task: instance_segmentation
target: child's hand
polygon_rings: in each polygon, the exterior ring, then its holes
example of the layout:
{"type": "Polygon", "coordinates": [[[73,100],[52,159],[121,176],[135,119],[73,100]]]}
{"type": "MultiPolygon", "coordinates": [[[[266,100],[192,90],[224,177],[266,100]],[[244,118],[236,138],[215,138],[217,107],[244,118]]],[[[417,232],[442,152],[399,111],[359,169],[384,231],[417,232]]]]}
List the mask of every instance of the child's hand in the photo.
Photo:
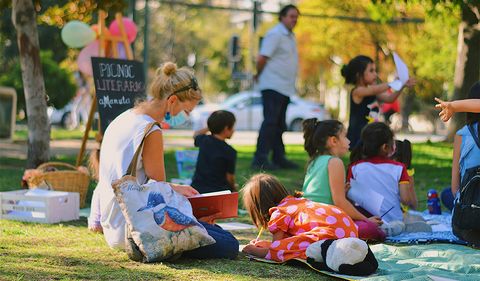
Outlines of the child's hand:
{"type": "Polygon", "coordinates": [[[257,253],[262,249],[251,244],[249,244],[245,246],[242,251],[244,253],[252,255],[257,255],[257,253]]]}
{"type": "Polygon", "coordinates": [[[257,247],[253,246],[255,245],[250,244],[246,245],[243,249],[242,252],[249,254],[251,254],[254,250],[257,247]]]}
{"type": "Polygon", "coordinates": [[[262,258],[266,256],[269,250],[268,251],[268,247],[266,248],[258,247],[252,244],[248,244],[243,248],[242,252],[259,257],[263,257],[262,258]]]}
{"type": "Polygon", "coordinates": [[[439,116],[443,116],[441,118],[441,121],[446,122],[450,119],[453,114],[455,113],[451,105],[451,102],[446,102],[438,98],[435,98],[435,100],[440,104],[434,105],[438,108],[441,108],[442,110],[439,114],[439,116]]]}
{"type": "Polygon", "coordinates": [[[405,83],[404,87],[408,87],[409,88],[413,87],[416,83],[417,82],[417,78],[415,77],[411,77],[413,78],[409,78],[409,80],[405,83]]]}
{"type": "Polygon", "coordinates": [[[202,135],[206,134],[209,130],[209,128],[207,127],[205,128],[203,128],[195,132],[193,137],[195,140],[196,136],[201,135],[202,135]]]}
{"type": "Polygon", "coordinates": [[[345,194],[347,195],[349,191],[351,188],[351,186],[349,182],[346,182],[345,185],[344,189],[345,187],[345,194]]]}
{"type": "Polygon", "coordinates": [[[257,239],[250,241],[250,245],[252,245],[256,247],[263,248],[269,248],[271,246],[272,242],[271,241],[259,240],[257,243],[256,240],[257,239]]]}
{"type": "Polygon", "coordinates": [[[372,222],[375,223],[375,224],[377,227],[382,225],[383,223],[382,218],[381,218],[377,216],[373,216],[367,219],[367,220],[372,222]]]}

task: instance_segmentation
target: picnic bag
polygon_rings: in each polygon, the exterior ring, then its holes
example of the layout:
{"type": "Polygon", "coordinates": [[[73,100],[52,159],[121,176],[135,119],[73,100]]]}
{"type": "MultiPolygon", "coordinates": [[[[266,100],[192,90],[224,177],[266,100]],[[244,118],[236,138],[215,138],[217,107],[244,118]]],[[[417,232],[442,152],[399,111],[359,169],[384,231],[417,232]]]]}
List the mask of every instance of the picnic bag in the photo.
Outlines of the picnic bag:
{"type": "MultiPolygon", "coordinates": [[[[480,231],[480,165],[466,169],[461,185],[460,196],[455,202],[452,223],[457,229],[466,229],[480,231]]],[[[467,126],[477,145],[480,150],[480,142],[471,125],[467,126]]]]}
{"type": "MultiPolygon", "coordinates": [[[[149,180],[146,184],[140,185],[135,178],[138,159],[146,136],[156,123],[149,123],[146,128],[141,142],[124,176],[120,179],[112,181],[112,186],[126,221],[127,229],[127,242],[133,240],[137,249],[141,253],[143,262],[157,262],[177,256],[185,251],[212,244],[216,242],[207,232],[205,228],[195,219],[191,205],[187,198],[173,190],[168,183],[149,180]]],[[[128,254],[131,259],[137,259],[128,254]]],[[[127,243],[127,247],[132,246],[127,243]]]]}

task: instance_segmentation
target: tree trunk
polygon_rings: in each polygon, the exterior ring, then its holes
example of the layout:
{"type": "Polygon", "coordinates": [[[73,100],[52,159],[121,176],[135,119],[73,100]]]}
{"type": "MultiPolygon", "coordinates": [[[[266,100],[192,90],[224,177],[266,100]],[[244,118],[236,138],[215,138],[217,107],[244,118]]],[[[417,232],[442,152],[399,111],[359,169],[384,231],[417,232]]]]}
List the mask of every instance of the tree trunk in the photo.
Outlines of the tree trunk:
{"type": "MultiPolygon", "coordinates": [[[[460,25],[454,81],[454,90],[450,100],[464,99],[468,97],[468,91],[473,84],[479,81],[480,75],[480,39],[479,16],[479,10],[480,4],[477,3],[473,4],[462,4],[462,22],[460,25]]],[[[455,113],[451,119],[451,124],[448,126],[446,142],[453,142],[456,132],[465,125],[465,113],[455,113]]]]}
{"type": "Polygon", "coordinates": [[[35,9],[31,0],[13,0],[12,21],[16,29],[20,54],[23,84],[24,84],[26,105],[28,121],[28,143],[27,168],[34,168],[43,163],[49,161],[50,155],[50,128],[47,113],[46,96],[41,63],[40,58],[40,52],[37,28],[37,18],[35,9]]]}

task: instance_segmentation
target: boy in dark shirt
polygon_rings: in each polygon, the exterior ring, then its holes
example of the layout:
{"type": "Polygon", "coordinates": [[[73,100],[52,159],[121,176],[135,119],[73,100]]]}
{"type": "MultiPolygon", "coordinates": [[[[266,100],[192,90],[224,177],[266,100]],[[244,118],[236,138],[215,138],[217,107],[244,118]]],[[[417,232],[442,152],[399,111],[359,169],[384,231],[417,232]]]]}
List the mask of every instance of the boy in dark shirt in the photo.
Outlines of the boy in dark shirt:
{"type": "Polygon", "coordinates": [[[195,188],[200,193],[205,193],[226,190],[236,191],[239,185],[235,183],[235,171],[237,151],[225,142],[225,139],[230,139],[234,132],[234,126],[236,121],[235,117],[231,112],[223,110],[219,110],[212,113],[207,122],[208,127],[197,131],[194,136],[195,146],[199,148],[199,153],[197,161],[195,173],[193,177],[191,186],[195,188]],[[210,131],[210,135],[205,134],[210,131]]]}

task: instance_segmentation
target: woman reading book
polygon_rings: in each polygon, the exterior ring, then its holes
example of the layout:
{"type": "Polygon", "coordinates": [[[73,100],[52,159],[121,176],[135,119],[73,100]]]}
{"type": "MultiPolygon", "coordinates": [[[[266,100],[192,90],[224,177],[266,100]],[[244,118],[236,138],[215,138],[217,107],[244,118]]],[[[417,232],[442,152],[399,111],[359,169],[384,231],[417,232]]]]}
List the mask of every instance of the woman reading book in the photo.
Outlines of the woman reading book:
{"type": "MultiPolygon", "coordinates": [[[[106,129],[101,148],[99,167],[99,180],[92,199],[92,209],[88,224],[101,224],[108,245],[114,249],[126,249],[125,219],[116,198],[111,185],[112,180],[119,179],[124,175],[143,136],[146,126],[151,123],[164,121],[171,126],[183,124],[188,119],[191,112],[202,98],[202,93],[193,74],[188,69],[178,69],[174,63],[169,62],[157,70],[157,76],[152,87],[152,93],[153,99],[138,104],[135,108],[126,111],[113,120],[106,129]]],[[[163,134],[159,126],[154,126],[146,137],[136,173],[138,183],[144,183],[149,178],[160,182],[166,180],[163,144],[163,134]]],[[[208,223],[218,215],[198,219],[207,230],[208,234],[216,240],[215,244],[184,252],[183,255],[195,258],[227,258],[234,259],[238,254],[238,242],[234,236],[220,228],[208,223]]],[[[199,193],[193,187],[184,185],[170,184],[173,190],[185,196],[192,196],[199,193]]]]}

